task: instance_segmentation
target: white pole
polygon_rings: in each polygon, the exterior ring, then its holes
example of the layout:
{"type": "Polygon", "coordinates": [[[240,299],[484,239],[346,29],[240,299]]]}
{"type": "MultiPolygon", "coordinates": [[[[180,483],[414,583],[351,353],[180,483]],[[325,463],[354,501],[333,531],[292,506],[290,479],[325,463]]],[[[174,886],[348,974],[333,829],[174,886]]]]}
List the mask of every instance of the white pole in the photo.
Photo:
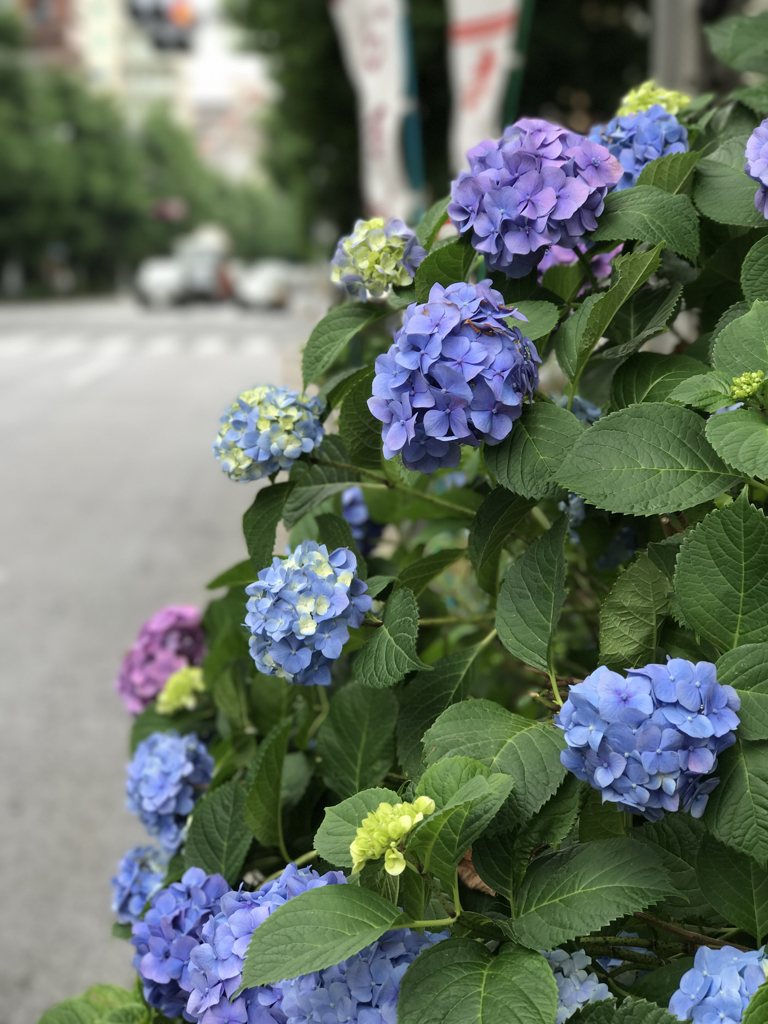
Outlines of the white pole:
{"type": "Polygon", "coordinates": [[[699,14],[699,0],[651,0],[652,31],[650,44],[649,63],[650,76],[656,80],[657,84],[695,96],[702,90],[703,52],[701,26],[699,14]]]}

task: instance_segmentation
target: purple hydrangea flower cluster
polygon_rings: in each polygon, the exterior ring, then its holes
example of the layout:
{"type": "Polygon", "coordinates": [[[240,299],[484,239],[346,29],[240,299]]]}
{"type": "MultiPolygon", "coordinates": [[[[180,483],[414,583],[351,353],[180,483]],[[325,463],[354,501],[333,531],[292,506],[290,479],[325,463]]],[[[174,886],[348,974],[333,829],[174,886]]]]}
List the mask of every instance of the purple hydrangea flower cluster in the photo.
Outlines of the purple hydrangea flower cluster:
{"type": "Polygon", "coordinates": [[[160,891],[152,898],[150,908],[142,920],[134,924],[132,942],[136,949],[133,963],[143,984],[144,995],[149,1005],[161,1011],[167,1018],[174,1019],[182,1015],[189,1021],[195,1019],[187,1015],[185,1008],[192,986],[189,978],[190,954],[200,943],[201,930],[210,917],[219,912],[219,902],[230,887],[220,874],[207,875],[201,869],[193,867],[185,872],[181,880],[160,891]]]}
{"type": "Polygon", "coordinates": [[[182,842],[187,819],[203,789],[210,783],[213,774],[214,760],[194,733],[181,736],[175,731],[153,733],[138,745],[128,766],[126,807],[138,816],[151,835],[157,836],[161,845],[169,854],[173,854],[182,842]]]}
{"type": "Polygon", "coordinates": [[[460,458],[460,445],[497,444],[510,433],[514,420],[520,416],[524,395],[532,395],[537,384],[539,356],[533,343],[508,323],[506,318],[527,319],[505,304],[502,295],[491,287],[490,279],[476,284],[433,285],[427,303],[408,306],[403,324],[387,353],[376,358],[373,397],[368,400],[369,411],[382,423],[383,454],[388,460],[400,451],[406,468],[432,474],[438,468],[457,468],[460,458]]]}
{"type": "Polygon", "coordinates": [[[718,684],[715,665],[707,662],[693,663],[683,659],[669,659],[667,665],[650,664],[627,672],[627,678],[602,666],[572,689],[555,722],[564,732],[568,748],[561,753],[562,765],[601,792],[603,801],[617,802],[619,810],[642,814],[650,821],[660,820],[666,811],[677,811],[681,806],[695,817],[702,816],[710,793],[720,780],[710,775],[716,768],[717,756],[736,741],[733,730],[738,727],[739,696],[731,686],[718,684]]]}
{"type": "Polygon", "coordinates": [[[353,1022],[364,1024],[396,1024],[400,983],[407,969],[420,952],[447,937],[449,933],[421,933],[406,929],[397,929],[386,933],[378,940],[344,962],[321,971],[283,982],[281,1009],[289,1024],[347,1024],[353,1022]]]}
{"type": "Polygon", "coordinates": [[[136,846],[127,852],[120,862],[118,868],[118,874],[110,880],[114,890],[112,908],[119,924],[131,924],[138,920],[148,900],[161,886],[166,873],[168,857],[164,852],[153,846],[136,846]]]}
{"type": "Polygon", "coordinates": [[[693,1021],[697,1024],[740,1024],[750,1000],[760,986],[765,983],[768,963],[764,950],[744,952],[728,946],[718,949],[699,947],[696,953],[693,968],[683,975],[679,987],[670,1000],[669,1013],[681,1021],[693,1021]]]}
{"type": "Polygon", "coordinates": [[[369,510],[364,498],[362,489],[358,486],[352,486],[342,492],[341,500],[342,516],[350,526],[353,537],[361,554],[365,557],[369,555],[382,535],[383,527],[371,520],[369,510]]]}
{"type": "MultiPolygon", "coordinates": [[[[538,267],[539,282],[541,283],[545,272],[553,266],[562,265],[572,265],[577,262],[576,251],[586,255],[590,252],[590,247],[589,243],[581,242],[573,250],[557,245],[551,246],[546,252],[538,267]]],[[[593,274],[598,280],[609,277],[612,271],[612,260],[623,252],[623,242],[613,249],[607,252],[600,252],[590,257],[590,263],[593,274]]],[[[586,290],[586,285],[580,290],[579,294],[586,290]]]]}
{"type": "Polygon", "coordinates": [[[349,628],[359,628],[373,601],[366,593],[368,585],[357,577],[357,559],[349,549],[341,547],[328,554],[327,547],[306,539],[286,559],[274,558],[271,567],[260,570],[257,581],[245,587],[248,595],[246,624],[251,632],[250,649],[258,670],[266,675],[276,675],[301,685],[330,685],[330,663],[339,657],[349,637],[349,628]]]}
{"type": "Polygon", "coordinates": [[[347,883],[343,872],[329,872],[322,876],[309,867],[298,869],[295,864],[289,864],[279,878],[264,885],[257,892],[229,891],[221,897],[220,910],[206,920],[200,933],[200,944],[191,950],[187,987],[189,994],[185,1016],[202,1024],[273,1024],[285,1024],[285,1016],[280,1009],[282,991],[279,985],[247,989],[234,1000],[230,1001],[241,985],[243,965],[254,930],[275,910],[291,899],[309,890],[329,885],[347,883]]]}
{"type": "Polygon", "coordinates": [[[613,118],[606,126],[594,126],[589,136],[590,140],[605,147],[620,162],[623,173],[615,188],[619,191],[634,186],[642,170],[649,162],[666,155],[685,152],[689,149],[687,128],[661,105],[656,104],[643,111],[613,118]]]}
{"type": "Polygon", "coordinates": [[[612,998],[607,985],[600,982],[595,972],[587,972],[586,968],[593,962],[583,949],[570,954],[561,948],[542,953],[553,971],[558,990],[558,1007],[554,1024],[562,1024],[584,1006],[591,1003],[612,998]]]}
{"type": "Polygon", "coordinates": [[[768,119],[764,119],[752,133],[747,143],[745,155],[747,160],[743,171],[759,185],[754,201],[756,209],[768,219],[768,119]]]}
{"type": "Polygon", "coordinates": [[[160,692],[171,675],[183,668],[201,665],[206,653],[204,634],[201,625],[201,614],[198,609],[188,606],[169,606],[159,611],[143,625],[136,641],[125,656],[115,683],[116,688],[131,714],[139,714],[160,692]]]}
{"type": "Polygon", "coordinates": [[[551,245],[572,249],[587,231],[595,230],[607,193],[621,178],[623,168],[604,146],[566,129],[543,120],[523,119],[508,127],[500,140],[482,142],[467,153],[471,171],[462,173],[452,184],[448,213],[459,234],[471,232],[471,245],[485,257],[486,265],[513,278],[523,277],[540,261],[551,245]]]}

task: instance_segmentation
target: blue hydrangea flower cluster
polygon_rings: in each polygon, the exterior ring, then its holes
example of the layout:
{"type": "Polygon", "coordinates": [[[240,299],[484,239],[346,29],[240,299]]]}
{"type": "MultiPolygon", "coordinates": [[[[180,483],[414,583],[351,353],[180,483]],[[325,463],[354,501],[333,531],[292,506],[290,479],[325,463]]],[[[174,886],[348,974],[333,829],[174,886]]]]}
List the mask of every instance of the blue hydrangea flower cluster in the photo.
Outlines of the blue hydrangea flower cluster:
{"type": "Polygon", "coordinates": [[[206,920],[200,932],[200,944],[191,950],[188,977],[188,998],[185,1017],[203,1024],[246,1024],[284,1024],[285,1018],[278,1007],[283,992],[279,985],[247,989],[234,1000],[230,1001],[241,985],[243,965],[253,932],[277,907],[306,891],[328,885],[347,883],[343,872],[329,872],[322,876],[309,867],[298,869],[295,864],[289,864],[279,878],[266,884],[256,892],[229,891],[221,896],[220,909],[206,920]]]}
{"type": "Polygon", "coordinates": [[[386,933],[378,940],[347,960],[325,970],[283,982],[281,1008],[287,1019],[287,1024],[347,1024],[353,1022],[364,1024],[396,1024],[400,983],[407,969],[421,951],[448,937],[448,933],[421,933],[406,929],[397,929],[386,933]]]}
{"type": "Polygon", "coordinates": [[[485,257],[486,266],[515,278],[524,277],[541,259],[551,245],[572,249],[587,231],[594,230],[607,193],[621,178],[623,168],[604,146],[544,120],[522,119],[506,129],[501,140],[482,142],[467,153],[471,171],[462,173],[452,184],[448,215],[460,234],[471,232],[471,245],[485,257]]]}
{"type": "Polygon", "coordinates": [[[364,498],[362,489],[358,486],[353,486],[343,490],[341,498],[342,516],[350,526],[353,537],[361,554],[365,557],[370,554],[381,536],[384,528],[371,520],[369,510],[364,498]]]}
{"type": "Polygon", "coordinates": [[[329,685],[331,681],[330,665],[340,654],[349,637],[349,628],[359,628],[373,601],[366,593],[368,585],[357,577],[357,559],[348,548],[338,548],[329,555],[326,546],[306,539],[286,559],[274,558],[271,567],[260,570],[257,581],[245,587],[248,595],[246,624],[251,632],[250,650],[259,671],[267,675],[275,675],[301,685],[329,685]]]}
{"type": "Polygon", "coordinates": [[[754,201],[756,208],[764,217],[768,218],[768,119],[765,119],[752,133],[747,143],[745,155],[747,160],[743,171],[759,185],[754,201]]]}
{"type": "Polygon", "coordinates": [[[290,468],[302,453],[310,452],[321,443],[325,431],[319,419],[323,407],[319,398],[281,387],[260,386],[243,392],[221,417],[221,426],[213,448],[214,455],[230,478],[237,481],[253,481],[290,468]]]}
{"type": "Polygon", "coordinates": [[[165,853],[153,846],[136,846],[127,852],[119,863],[117,875],[110,880],[114,890],[112,908],[119,924],[131,924],[138,920],[151,896],[160,889],[166,873],[168,857],[165,853]]]}
{"type": "Polygon", "coordinates": [[[740,1024],[750,1000],[760,986],[765,983],[768,965],[764,946],[758,951],[744,952],[728,946],[718,949],[700,947],[696,952],[693,968],[683,975],[679,987],[670,1000],[669,1013],[681,1021],[693,1021],[697,1024],[740,1024]]]}
{"type": "Polygon", "coordinates": [[[590,140],[605,147],[620,162],[623,173],[615,188],[619,191],[634,186],[643,168],[650,162],[660,157],[688,151],[689,147],[687,130],[674,115],[658,103],[644,111],[615,117],[606,126],[595,126],[589,134],[590,140]]]}
{"type": "Polygon", "coordinates": [[[339,240],[332,263],[332,280],[346,289],[349,294],[363,300],[369,297],[384,297],[393,285],[406,286],[412,281],[420,264],[426,257],[426,251],[419,243],[414,231],[401,220],[391,219],[385,223],[383,218],[374,218],[368,221],[358,220],[351,234],[339,240]]]}
{"type": "Polygon", "coordinates": [[[185,1008],[192,986],[189,978],[190,954],[200,943],[201,930],[210,917],[219,912],[219,902],[230,887],[220,874],[207,875],[200,868],[187,869],[181,880],[160,891],[152,898],[150,907],[142,920],[134,924],[132,942],[136,950],[133,963],[143,984],[144,995],[149,1005],[161,1011],[167,1018],[174,1019],[182,1015],[189,1021],[195,1019],[187,1015],[185,1008]]]}
{"type": "Polygon", "coordinates": [[[521,413],[524,395],[531,395],[537,385],[539,356],[533,343],[507,322],[507,318],[527,319],[507,305],[488,279],[476,284],[433,285],[427,303],[408,306],[402,326],[387,353],[376,358],[372,397],[367,402],[372,415],[382,422],[383,455],[389,460],[400,451],[406,468],[432,474],[438,468],[456,468],[460,462],[460,445],[479,446],[482,440],[494,446],[504,439],[521,413]]]}
{"type": "Polygon", "coordinates": [[[572,689],[555,722],[564,732],[568,748],[561,753],[561,762],[569,770],[601,792],[603,801],[616,802],[620,810],[644,815],[650,821],[660,820],[666,811],[675,812],[681,807],[696,817],[702,816],[710,793],[720,780],[713,776],[719,754],[734,743],[740,700],[734,688],[717,682],[715,665],[707,662],[693,663],[683,659],[669,659],[667,665],[650,664],[627,672],[627,678],[602,666],[572,689]]]}
{"type": "Polygon", "coordinates": [[[214,761],[203,744],[194,733],[181,736],[175,731],[153,733],[138,745],[128,768],[126,807],[138,816],[151,835],[157,836],[163,849],[172,854],[177,850],[183,838],[187,819],[203,789],[207,787],[213,775],[214,761]]]}
{"type": "Polygon", "coordinates": [[[584,1006],[591,1003],[612,998],[607,985],[600,982],[595,972],[587,972],[586,968],[592,963],[592,959],[582,950],[570,954],[561,948],[542,953],[552,969],[558,989],[558,1006],[555,1024],[562,1024],[584,1006]]]}

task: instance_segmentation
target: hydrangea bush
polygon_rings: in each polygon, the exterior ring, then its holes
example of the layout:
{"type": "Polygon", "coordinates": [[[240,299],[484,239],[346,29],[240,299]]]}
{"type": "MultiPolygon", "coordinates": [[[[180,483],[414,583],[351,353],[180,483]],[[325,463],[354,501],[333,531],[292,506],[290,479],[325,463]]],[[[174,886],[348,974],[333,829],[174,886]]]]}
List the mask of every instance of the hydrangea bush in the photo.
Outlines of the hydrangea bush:
{"type": "MultiPolygon", "coordinates": [[[[371,236],[365,246],[366,274],[381,264],[387,295],[344,298],[314,329],[303,352],[304,396],[264,386],[235,401],[215,450],[236,481],[260,480],[242,522],[246,559],[217,576],[201,625],[207,652],[197,688],[177,679],[163,700],[141,689],[144,710],[131,721],[130,805],[170,856],[159,892],[138,850],[121,865],[116,890],[117,935],[132,937],[140,982],[136,992],[111,996],[134,1024],[182,1016],[208,1024],[462,1024],[468,1022],[627,1024],[757,1024],[767,1019],[768,739],[768,227],[762,202],[765,86],[753,86],[718,100],[673,101],[685,148],[645,147],[636,182],[618,189],[624,165],[603,146],[558,126],[524,119],[469,153],[466,171],[412,230],[425,255],[407,276],[390,277],[392,253],[371,236]],[[559,245],[573,258],[548,260],[559,245]]],[[[740,68],[753,66],[759,39],[768,53],[768,16],[713,28],[714,51],[740,68]]],[[[666,99],[648,86],[620,118],[647,116],[666,99]]]]}

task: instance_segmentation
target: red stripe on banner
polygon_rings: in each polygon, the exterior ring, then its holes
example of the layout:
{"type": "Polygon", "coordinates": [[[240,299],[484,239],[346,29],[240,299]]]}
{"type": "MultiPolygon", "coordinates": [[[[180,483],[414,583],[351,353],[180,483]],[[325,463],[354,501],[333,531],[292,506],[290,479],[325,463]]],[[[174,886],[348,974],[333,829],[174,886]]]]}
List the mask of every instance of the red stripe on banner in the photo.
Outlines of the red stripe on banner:
{"type": "Polygon", "coordinates": [[[454,23],[448,27],[448,41],[455,42],[473,40],[486,35],[513,28],[520,18],[517,10],[509,13],[454,23]]]}

